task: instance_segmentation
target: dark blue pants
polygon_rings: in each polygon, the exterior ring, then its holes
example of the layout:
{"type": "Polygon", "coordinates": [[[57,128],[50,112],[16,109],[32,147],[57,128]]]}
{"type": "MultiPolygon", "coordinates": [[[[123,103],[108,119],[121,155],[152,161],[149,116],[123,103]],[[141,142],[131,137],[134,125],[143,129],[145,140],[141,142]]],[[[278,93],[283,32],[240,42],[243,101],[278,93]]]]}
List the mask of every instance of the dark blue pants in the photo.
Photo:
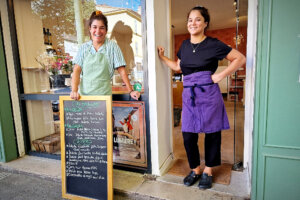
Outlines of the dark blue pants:
{"type": "MultiPolygon", "coordinates": [[[[205,134],[205,165],[209,167],[212,167],[217,166],[221,164],[221,131],[217,131],[219,132],[205,134]]],[[[198,133],[195,133],[183,132],[184,145],[188,159],[189,165],[191,169],[193,169],[200,165],[200,156],[198,146],[198,133]]]]}

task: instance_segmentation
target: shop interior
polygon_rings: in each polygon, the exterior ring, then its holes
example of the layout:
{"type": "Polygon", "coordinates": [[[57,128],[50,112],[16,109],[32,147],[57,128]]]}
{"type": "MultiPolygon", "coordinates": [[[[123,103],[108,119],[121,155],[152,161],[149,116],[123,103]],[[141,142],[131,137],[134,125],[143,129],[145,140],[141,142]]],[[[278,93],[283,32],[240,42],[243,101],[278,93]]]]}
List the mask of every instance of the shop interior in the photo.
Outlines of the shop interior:
{"type": "MultiPolygon", "coordinates": [[[[246,56],[247,33],[247,18],[248,0],[230,1],[217,0],[213,1],[205,0],[190,0],[186,1],[174,0],[171,3],[171,17],[173,41],[173,58],[177,59],[176,55],[183,40],[189,39],[189,34],[186,27],[186,16],[189,10],[196,6],[203,6],[209,9],[210,17],[210,26],[206,33],[207,36],[214,37],[234,48],[239,50],[242,54],[246,56]]],[[[230,184],[230,178],[231,170],[242,171],[243,167],[244,135],[245,86],[246,72],[246,66],[242,66],[233,74],[220,82],[219,84],[224,101],[230,124],[230,129],[222,131],[222,137],[221,154],[222,166],[214,168],[214,182],[225,184],[230,184]]],[[[173,93],[174,127],[173,134],[173,149],[175,160],[173,165],[168,172],[170,174],[185,177],[190,171],[183,144],[181,129],[181,121],[182,99],[181,94],[183,89],[182,78],[182,74],[174,72],[172,81],[173,93]]],[[[202,171],[204,166],[204,134],[200,134],[198,143],[200,152],[202,171]]],[[[219,66],[216,73],[223,70],[230,64],[225,58],[219,61],[219,66]]]]}

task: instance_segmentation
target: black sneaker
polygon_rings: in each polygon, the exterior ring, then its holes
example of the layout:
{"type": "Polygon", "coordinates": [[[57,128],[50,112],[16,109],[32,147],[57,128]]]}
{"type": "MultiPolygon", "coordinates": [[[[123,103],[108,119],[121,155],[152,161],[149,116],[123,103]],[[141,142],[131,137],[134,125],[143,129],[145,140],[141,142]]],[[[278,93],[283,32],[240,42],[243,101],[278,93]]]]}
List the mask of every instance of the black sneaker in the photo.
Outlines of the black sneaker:
{"type": "Polygon", "coordinates": [[[210,176],[206,173],[203,173],[201,176],[200,180],[198,185],[199,189],[208,189],[212,187],[212,176],[210,176]]]}
{"type": "Polygon", "coordinates": [[[197,174],[193,171],[192,171],[184,178],[183,183],[184,181],[184,185],[189,186],[193,185],[200,177],[202,175],[198,174],[200,175],[197,174]]]}

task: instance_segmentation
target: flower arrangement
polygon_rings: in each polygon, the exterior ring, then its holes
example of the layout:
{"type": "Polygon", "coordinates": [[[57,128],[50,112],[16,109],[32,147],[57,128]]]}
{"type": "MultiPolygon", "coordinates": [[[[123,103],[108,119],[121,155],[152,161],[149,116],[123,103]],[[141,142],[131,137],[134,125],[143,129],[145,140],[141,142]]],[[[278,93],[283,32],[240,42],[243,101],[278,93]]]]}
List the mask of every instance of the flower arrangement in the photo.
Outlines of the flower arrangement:
{"type": "Polygon", "coordinates": [[[72,58],[68,53],[63,55],[57,55],[54,53],[49,53],[45,52],[34,59],[44,68],[42,69],[46,70],[50,75],[65,74],[71,74],[73,70],[73,67],[72,58]]]}

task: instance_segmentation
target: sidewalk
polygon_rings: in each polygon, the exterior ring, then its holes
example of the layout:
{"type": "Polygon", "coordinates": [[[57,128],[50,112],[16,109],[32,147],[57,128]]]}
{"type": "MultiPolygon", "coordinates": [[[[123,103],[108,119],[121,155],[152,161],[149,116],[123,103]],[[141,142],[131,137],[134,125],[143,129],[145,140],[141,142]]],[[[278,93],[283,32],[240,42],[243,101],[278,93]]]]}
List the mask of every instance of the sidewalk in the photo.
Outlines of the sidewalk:
{"type": "MultiPolygon", "coordinates": [[[[141,174],[119,170],[114,170],[113,174],[114,196],[116,200],[125,200],[129,199],[148,200],[200,200],[236,200],[249,199],[246,184],[247,181],[245,172],[232,172],[231,183],[229,186],[218,184],[213,184],[213,188],[206,190],[199,190],[197,185],[190,187],[185,187],[182,183],[182,177],[179,177],[171,175],[166,175],[153,179],[153,177],[141,174]]],[[[0,200],[6,200],[2,194],[3,190],[2,184],[4,184],[3,181],[7,181],[13,179],[19,183],[23,180],[25,185],[31,183],[36,182],[35,187],[35,192],[40,192],[41,197],[37,197],[34,199],[61,199],[61,170],[60,161],[51,159],[31,156],[27,156],[8,163],[0,163],[0,200]],[[1,174],[5,177],[1,179],[1,174]],[[45,192],[50,194],[45,196],[45,192]],[[33,180],[30,182],[27,180],[33,180]]],[[[15,199],[20,199],[25,200],[22,197],[24,190],[18,191],[19,184],[16,183],[12,189],[16,197],[15,199]]],[[[28,187],[26,191],[30,191],[28,187]]],[[[10,195],[9,200],[12,199],[10,195]]]]}

